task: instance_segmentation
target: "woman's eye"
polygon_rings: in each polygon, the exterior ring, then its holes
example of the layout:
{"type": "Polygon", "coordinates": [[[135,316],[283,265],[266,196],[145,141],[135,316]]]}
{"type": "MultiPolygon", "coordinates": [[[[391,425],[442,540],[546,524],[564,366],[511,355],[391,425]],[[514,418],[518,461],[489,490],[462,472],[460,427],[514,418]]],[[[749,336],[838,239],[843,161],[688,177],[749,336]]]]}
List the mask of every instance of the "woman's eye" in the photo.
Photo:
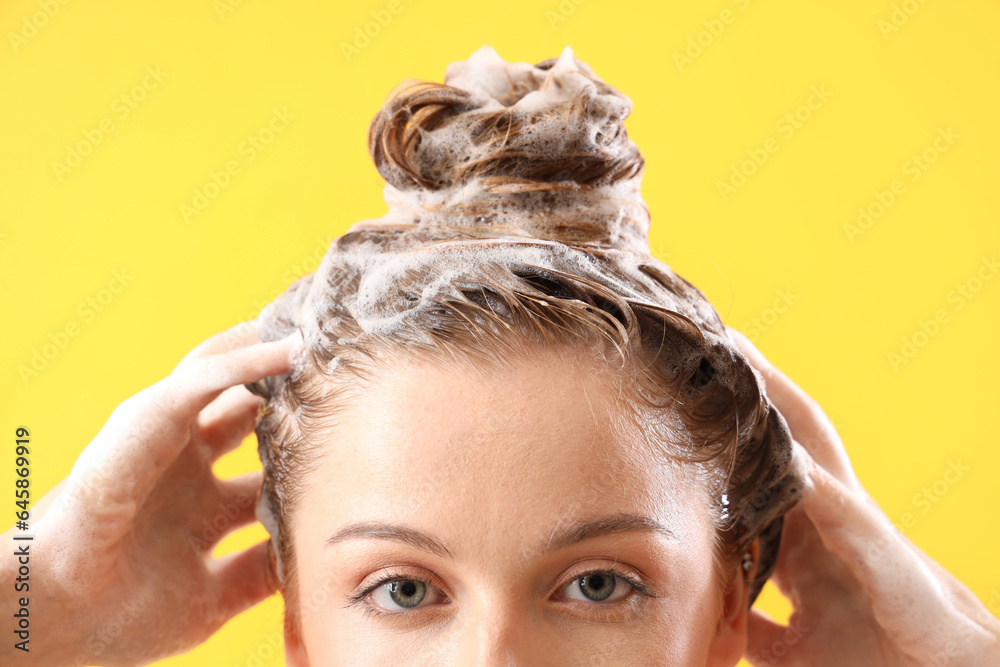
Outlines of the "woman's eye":
{"type": "Polygon", "coordinates": [[[618,600],[626,596],[633,588],[626,580],[610,572],[597,572],[584,575],[575,579],[564,588],[564,594],[567,598],[587,602],[606,602],[618,600]]]}
{"type": "Polygon", "coordinates": [[[400,579],[385,583],[375,589],[371,594],[373,602],[382,608],[393,611],[413,609],[427,603],[436,602],[441,595],[424,581],[413,579],[400,579]]]}

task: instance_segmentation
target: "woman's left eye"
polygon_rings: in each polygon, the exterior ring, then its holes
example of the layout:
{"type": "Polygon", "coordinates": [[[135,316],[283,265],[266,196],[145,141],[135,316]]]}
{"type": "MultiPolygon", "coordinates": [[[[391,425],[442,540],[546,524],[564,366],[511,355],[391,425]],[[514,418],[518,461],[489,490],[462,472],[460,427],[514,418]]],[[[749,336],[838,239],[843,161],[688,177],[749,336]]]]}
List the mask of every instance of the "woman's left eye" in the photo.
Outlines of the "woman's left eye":
{"type": "Polygon", "coordinates": [[[634,588],[627,580],[611,572],[593,572],[578,577],[563,588],[563,593],[566,598],[586,602],[609,602],[618,600],[629,594],[634,588]]]}
{"type": "Polygon", "coordinates": [[[398,579],[381,584],[371,592],[371,600],[378,606],[389,611],[404,611],[438,602],[442,596],[440,592],[423,580],[415,579],[398,579]]]}

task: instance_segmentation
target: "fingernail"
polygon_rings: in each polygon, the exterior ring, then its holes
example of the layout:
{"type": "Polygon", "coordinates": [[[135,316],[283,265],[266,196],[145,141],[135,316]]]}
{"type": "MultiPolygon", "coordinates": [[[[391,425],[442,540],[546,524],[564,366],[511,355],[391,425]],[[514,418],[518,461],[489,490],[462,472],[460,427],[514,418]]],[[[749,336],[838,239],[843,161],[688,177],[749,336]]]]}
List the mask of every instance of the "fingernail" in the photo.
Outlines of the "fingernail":
{"type": "Polygon", "coordinates": [[[293,365],[297,365],[303,356],[306,348],[301,331],[298,330],[289,336],[295,339],[289,352],[289,357],[293,365]]]}
{"type": "Polygon", "coordinates": [[[281,588],[275,574],[275,557],[273,551],[273,542],[268,541],[265,566],[265,575],[270,591],[276,592],[281,588]]]}

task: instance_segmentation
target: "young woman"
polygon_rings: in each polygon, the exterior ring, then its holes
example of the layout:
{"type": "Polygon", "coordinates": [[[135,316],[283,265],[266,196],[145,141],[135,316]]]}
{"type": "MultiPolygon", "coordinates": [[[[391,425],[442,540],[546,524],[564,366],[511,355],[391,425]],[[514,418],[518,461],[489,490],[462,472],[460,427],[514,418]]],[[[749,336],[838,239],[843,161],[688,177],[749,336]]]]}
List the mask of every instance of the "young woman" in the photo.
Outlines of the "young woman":
{"type": "MultiPolygon", "coordinates": [[[[215,336],[191,352],[169,377],[124,402],[81,456],[68,479],[43,500],[32,573],[39,588],[35,664],[140,664],[186,650],[207,638],[230,617],[279,589],[286,602],[285,645],[289,665],[735,665],[744,654],[756,665],[986,665],[1000,662],[1000,625],[969,591],[894,529],[854,475],[843,446],[821,409],[736,332],[726,328],[701,293],[648,253],[648,214],[638,191],[644,161],[623,128],[632,103],[571,54],[539,64],[506,63],[487,47],[448,68],[444,84],[408,82],[395,90],[372,124],[368,141],[391,208],[381,219],[360,222],[333,243],[318,271],[298,281],[253,323],[215,336]],[[255,425],[264,475],[221,481],[211,473],[211,462],[241,441],[255,425]],[[227,532],[254,520],[253,499],[272,540],[242,553],[213,560],[210,549],[227,532]],[[751,608],[771,575],[796,608],[787,628],[751,608]],[[126,605],[135,611],[113,641],[94,643],[95,632],[126,605]]],[[[16,557],[3,556],[4,575],[17,571],[16,557]]]]}

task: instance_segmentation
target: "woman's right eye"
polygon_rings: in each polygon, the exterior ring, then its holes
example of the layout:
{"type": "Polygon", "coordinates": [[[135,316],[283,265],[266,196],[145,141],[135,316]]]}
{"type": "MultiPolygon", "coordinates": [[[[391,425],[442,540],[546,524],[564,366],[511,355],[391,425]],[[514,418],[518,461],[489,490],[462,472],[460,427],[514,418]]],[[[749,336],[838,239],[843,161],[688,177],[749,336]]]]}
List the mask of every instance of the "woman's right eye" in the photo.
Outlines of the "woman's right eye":
{"type": "Polygon", "coordinates": [[[396,579],[384,583],[375,588],[370,594],[372,602],[383,609],[390,611],[405,611],[439,602],[444,597],[437,589],[426,582],[418,579],[396,579]]]}

